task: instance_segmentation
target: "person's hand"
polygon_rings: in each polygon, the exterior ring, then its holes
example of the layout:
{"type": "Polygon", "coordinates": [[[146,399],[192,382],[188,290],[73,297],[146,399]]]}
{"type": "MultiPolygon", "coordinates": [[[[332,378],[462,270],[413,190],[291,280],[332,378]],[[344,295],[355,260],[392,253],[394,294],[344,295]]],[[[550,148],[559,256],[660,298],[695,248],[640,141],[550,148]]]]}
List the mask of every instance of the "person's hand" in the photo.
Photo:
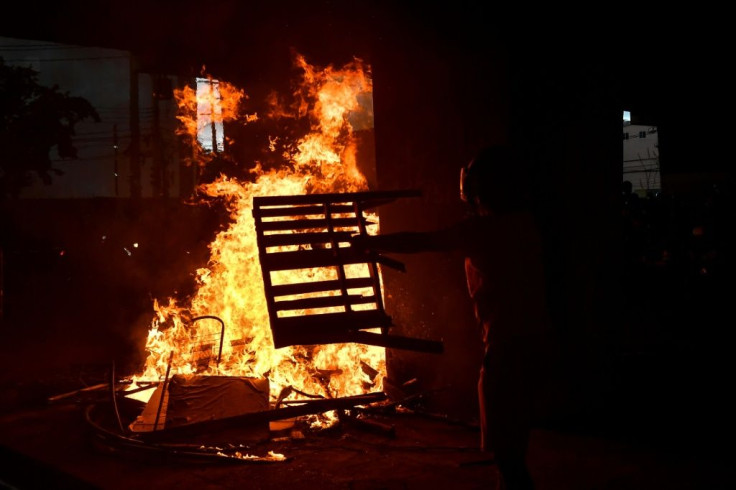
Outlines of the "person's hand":
{"type": "Polygon", "coordinates": [[[349,240],[351,248],[355,249],[359,253],[366,254],[370,252],[369,239],[369,235],[357,234],[351,236],[349,240]]]}
{"type": "Polygon", "coordinates": [[[375,250],[375,242],[379,236],[377,235],[367,235],[360,234],[356,235],[352,235],[349,240],[351,248],[355,250],[356,254],[365,256],[365,260],[369,262],[377,262],[383,265],[393,268],[402,272],[406,272],[405,265],[401,262],[385,256],[375,250]]]}

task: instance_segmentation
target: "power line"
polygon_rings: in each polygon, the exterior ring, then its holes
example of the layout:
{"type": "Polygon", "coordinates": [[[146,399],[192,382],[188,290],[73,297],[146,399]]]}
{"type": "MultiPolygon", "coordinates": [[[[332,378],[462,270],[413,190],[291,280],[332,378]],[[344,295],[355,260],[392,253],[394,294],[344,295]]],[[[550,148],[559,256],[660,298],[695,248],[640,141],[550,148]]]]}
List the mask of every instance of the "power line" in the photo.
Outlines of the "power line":
{"type": "Polygon", "coordinates": [[[656,157],[652,157],[650,158],[640,158],[629,160],[623,160],[623,163],[640,162],[651,161],[655,161],[659,159],[656,157]]]}
{"type": "Polygon", "coordinates": [[[51,58],[43,59],[39,58],[35,59],[8,59],[4,61],[11,63],[21,63],[28,62],[26,63],[45,62],[55,62],[78,61],[95,61],[99,60],[120,59],[130,59],[132,56],[102,56],[98,57],[76,58],[51,58]]]}
{"type": "Polygon", "coordinates": [[[42,51],[57,50],[80,49],[90,50],[91,49],[108,49],[106,48],[99,48],[87,46],[68,45],[50,44],[13,44],[11,45],[0,45],[0,50],[7,51],[42,51]]]}

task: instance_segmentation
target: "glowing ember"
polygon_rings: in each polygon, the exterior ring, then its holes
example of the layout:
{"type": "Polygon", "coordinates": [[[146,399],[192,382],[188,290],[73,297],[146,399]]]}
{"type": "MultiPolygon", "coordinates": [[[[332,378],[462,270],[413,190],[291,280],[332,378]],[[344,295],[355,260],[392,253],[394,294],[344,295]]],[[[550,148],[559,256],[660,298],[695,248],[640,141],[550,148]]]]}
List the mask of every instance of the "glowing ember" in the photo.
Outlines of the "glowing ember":
{"type": "Polygon", "coordinates": [[[285,461],[286,457],[282,454],[271,451],[268,452],[267,456],[256,456],[248,454],[244,454],[238,451],[231,454],[225,453],[219,450],[216,454],[220,456],[232,458],[245,460],[262,461],[285,461]]]}
{"type": "MultiPolygon", "coordinates": [[[[298,56],[295,63],[303,72],[302,80],[294,94],[298,102],[290,112],[273,99],[270,117],[309,118],[310,132],[294,142],[283,142],[279,136],[269,136],[269,151],[274,152],[280,147],[288,165],[265,170],[259,162],[253,162],[252,178],[245,181],[223,175],[213,182],[201,186],[200,190],[208,196],[224,198],[232,221],[229,228],[219,233],[211,244],[209,267],[197,271],[197,289],[189,305],[184,306],[171,299],[165,304],[153,303],[156,314],[149,333],[146,347],[149,353],[143,372],[134,378],[139,381],[162,379],[166,373],[170,352],[174,353],[170,374],[198,374],[269,377],[273,400],[283,388],[290,387],[311,394],[331,397],[355,395],[380,390],[385,368],[385,352],[383,348],[359,344],[332,344],[307,347],[302,346],[274,349],[270,330],[252,215],[252,197],[269,195],[294,195],[329,192],[354,192],[368,190],[367,181],[357,168],[356,150],[357,146],[351,119],[372,117],[371,107],[364,100],[370,100],[372,89],[371,80],[362,62],[356,59],[341,69],[330,68],[318,69],[298,56]]],[[[201,103],[192,89],[185,89],[177,94],[184,129],[194,142],[201,123],[190,117],[201,103]]],[[[243,92],[219,81],[219,95],[225,111],[209,111],[234,121],[238,116],[233,110],[245,96],[243,92]]],[[[201,150],[196,153],[206,160],[201,150]]],[[[253,117],[240,120],[253,121],[253,117]]]]}

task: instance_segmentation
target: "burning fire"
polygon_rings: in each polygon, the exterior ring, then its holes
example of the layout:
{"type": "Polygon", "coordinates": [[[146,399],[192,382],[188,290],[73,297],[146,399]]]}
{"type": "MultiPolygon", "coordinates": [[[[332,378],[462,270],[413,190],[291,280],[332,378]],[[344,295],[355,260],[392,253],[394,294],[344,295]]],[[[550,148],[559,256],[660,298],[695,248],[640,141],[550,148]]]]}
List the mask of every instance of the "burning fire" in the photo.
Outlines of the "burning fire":
{"type": "MultiPolygon", "coordinates": [[[[367,180],[358,169],[356,136],[351,120],[372,118],[372,107],[364,102],[372,95],[372,84],[367,67],[358,58],[339,69],[329,66],[323,69],[311,65],[300,55],[295,60],[303,75],[293,95],[297,102],[286,108],[272,95],[269,118],[308,118],[310,131],[296,141],[281,141],[278,136],[269,136],[269,152],[280,152],[287,165],[266,170],[261,162],[253,162],[250,179],[245,181],[223,175],[199,188],[206,196],[223,198],[232,221],[228,228],[218,234],[210,245],[209,267],[197,270],[197,289],[187,306],[169,298],[167,305],[154,301],[155,316],[149,331],[146,347],[149,354],[143,372],[134,377],[134,381],[155,381],[163,379],[169,367],[170,373],[266,377],[270,380],[271,399],[276,399],[282,389],[290,387],[309,394],[330,397],[357,395],[382,389],[382,378],[385,373],[385,350],[379,347],[357,344],[334,344],[274,349],[265,298],[252,212],[253,196],[368,191],[367,180]]],[[[220,110],[208,112],[215,118],[251,122],[258,119],[255,115],[239,119],[234,109],[246,96],[243,91],[219,81],[220,110]]],[[[195,140],[200,127],[196,119],[196,108],[203,104],[193,89],[185,89],[177,93],[183,130],[195,140]]],[[[195,153],[201,161],[208,157],[201,149],[195,153]]],[[[314,277],[328,273],[317,270],[314,277]]]]}

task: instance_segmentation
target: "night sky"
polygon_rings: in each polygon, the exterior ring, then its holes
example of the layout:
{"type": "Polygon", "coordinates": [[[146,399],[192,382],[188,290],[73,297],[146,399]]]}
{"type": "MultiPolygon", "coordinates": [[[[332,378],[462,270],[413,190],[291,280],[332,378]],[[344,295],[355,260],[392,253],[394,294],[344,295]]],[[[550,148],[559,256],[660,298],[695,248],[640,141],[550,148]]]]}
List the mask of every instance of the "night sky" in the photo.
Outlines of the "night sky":
{"type": "Polygon", "coordinates": [[[297,48],[316,64],[344,63],[357,53],[369,53],[371,43],[380,42],[390,33],[393,39],[404,34],[407,40],[420,35],[434,41],[427,49],[450,52],[455,49],[482,54],[484,44],[501,41],[523,63],[546,65],[551,74],[582,64],[601,63],[618,68],[627,104],[634,113],[649,113],[652,120],[661,112],[679,112],[700,119],[714,118],[718,111],[706,107],[720,102],[720,95],[728,89],[728,29],[721,25],[725,17],[716,13],[680,12],[670,9],[609,7],[605,10],[558,6],[535,12],[502,4],[484,5],[473,2],[414,3],[379,1],[340,2],[327,0],[311,1],[242,2],[235,0],[192,1],[104,2],[66,0],[46,4],[28,13],[0,16],[0,36],[13,37],[129,50],[141,58],[143,71],[193,74],[206,65],[209,72],[234,82],[259,79],[265,74],[289,69],[289,49],[297,48]]]}

